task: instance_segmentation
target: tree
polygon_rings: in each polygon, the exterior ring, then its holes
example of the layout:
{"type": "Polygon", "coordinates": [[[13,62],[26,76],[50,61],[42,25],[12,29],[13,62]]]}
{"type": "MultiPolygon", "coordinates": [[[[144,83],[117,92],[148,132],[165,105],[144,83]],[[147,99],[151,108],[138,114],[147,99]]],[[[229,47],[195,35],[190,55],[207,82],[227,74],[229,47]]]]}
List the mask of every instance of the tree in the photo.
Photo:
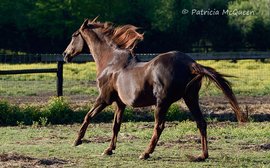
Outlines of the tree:
{"type": "Polygon", "coordinates": [[[235,26],[241,30],[241,34],[243,35],[244,40],[247,44],[246,45],[257,49],[264,50],[269,49],[270,47],[270,4],[269,0],[259,0],[255,1],[251,0],[239,1],[241,0],[237,0],[235,1],[230,3],[229,6],[229,10],[232,11],[242,11],[251,12],[246,14],[233,15],[229,16],[229,24],[235,26]]]}

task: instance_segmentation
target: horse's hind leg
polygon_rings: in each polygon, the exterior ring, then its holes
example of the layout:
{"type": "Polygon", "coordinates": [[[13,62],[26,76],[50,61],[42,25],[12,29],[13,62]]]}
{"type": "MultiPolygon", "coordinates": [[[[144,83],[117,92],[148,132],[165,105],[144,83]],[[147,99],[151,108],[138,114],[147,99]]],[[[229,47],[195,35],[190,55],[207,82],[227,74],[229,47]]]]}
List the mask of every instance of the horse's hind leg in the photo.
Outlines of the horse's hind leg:
{"type": "Polygon", "coordinates": [[[207,125],[206,121],[205,121],[199,106],[199,100],[198,91],[199,89],[194,88],[194,91],[192,87],[190,90],[191,92],[186,94],[186,95],[184,98],[185,102],[193,116],[197,124],[197,126],[200,132],[201,136],[202,151],[202,155],[195,157],[189,156],[189,158],[193,161],[204,161],[207,157],[208,159],[208,155],[207,136],[207,125]]]}
{"type": "Polygon", "coordinates": [[[103,153],[103,155],[113,155],[112,150],[115,150],[116,146],[118,132],[119,132],[121,125],[123,113],[125,109],[126,105],[119,101],[115,102],[117,103],[117,110],[115,112],[113,126],[113,133],[110,145],[103,153]]]}
{"type": "Polygon", "coordinates": [[[84,136],[88,126],[90,122],[91,117],[92,118],[102,111],[107,105],[107,104],[102,101],[102,100],[98,98],[95,103],[91,110],[87,113],[85,117],[82,125],[78,133],[78,135],[74,143],[74,146],[77,146],[81,144],[82,143],[82,139],[84,136]]]}
{"type": "Polygon", "coordinates": [[[155,124],[153,134],[148,147],[147,147],[145,151],[139,158],[142,159],[147,159],[149,158],[151,153],[153,153],[160,136],[165,127],[165,116],[167,111],[169,107],[169,105],[162,104],[158,104],[155,113],[155,124]]]}

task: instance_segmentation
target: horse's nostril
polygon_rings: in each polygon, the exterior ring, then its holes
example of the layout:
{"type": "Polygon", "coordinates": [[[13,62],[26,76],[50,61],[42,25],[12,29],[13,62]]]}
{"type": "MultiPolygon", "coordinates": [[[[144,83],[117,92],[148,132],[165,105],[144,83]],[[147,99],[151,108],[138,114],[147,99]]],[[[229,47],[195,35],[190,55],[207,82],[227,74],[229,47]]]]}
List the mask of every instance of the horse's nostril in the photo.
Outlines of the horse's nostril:
{"type": "Polygon", "coordinates": [[[65,57],[67,54],[68,53],[64,52],[61,54],[65,57]]]}

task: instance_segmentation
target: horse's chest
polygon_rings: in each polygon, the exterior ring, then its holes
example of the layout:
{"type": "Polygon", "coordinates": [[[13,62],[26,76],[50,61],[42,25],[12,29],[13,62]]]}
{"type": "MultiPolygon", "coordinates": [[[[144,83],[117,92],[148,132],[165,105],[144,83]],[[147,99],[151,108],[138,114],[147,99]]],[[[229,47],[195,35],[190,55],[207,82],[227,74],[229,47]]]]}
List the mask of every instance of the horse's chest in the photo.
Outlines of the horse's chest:
{"type": "Polygon", "coordinates": [[[116,97],[115,93],[115,89],[114,74],[110,73],[99,77],[97,80],[98,86],[100,93],[101,98],[109,104],[111,104],[114,100],[115,102],[116,97]]]}

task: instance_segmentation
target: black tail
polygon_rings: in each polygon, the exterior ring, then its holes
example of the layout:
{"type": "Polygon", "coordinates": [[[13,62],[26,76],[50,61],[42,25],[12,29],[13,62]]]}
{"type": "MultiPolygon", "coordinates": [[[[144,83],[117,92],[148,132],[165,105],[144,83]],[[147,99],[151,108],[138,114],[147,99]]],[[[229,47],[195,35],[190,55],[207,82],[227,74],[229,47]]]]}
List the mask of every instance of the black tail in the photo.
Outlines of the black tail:
{"type": "Polygon", "coordinates": [[[191,69],[193,74],[196,74],[196,77],[194,78],[188,83],[187,88],[195,81],[200,80],[202,80],[203,77],[206,77],[215,83],[218,88],[222,90],[225,95],[228,99],[230,104],[231,104],[232,108],[236,115],[238,122],[245,122],[247,121],[247,117],[242,113],[237,101],[237,100],[232,90],[230,82],[223,77],[232,77],[230,76],[221,74],[214,69],[210,67],[208,67],[195,63],[191,65],[191,69]]]}

